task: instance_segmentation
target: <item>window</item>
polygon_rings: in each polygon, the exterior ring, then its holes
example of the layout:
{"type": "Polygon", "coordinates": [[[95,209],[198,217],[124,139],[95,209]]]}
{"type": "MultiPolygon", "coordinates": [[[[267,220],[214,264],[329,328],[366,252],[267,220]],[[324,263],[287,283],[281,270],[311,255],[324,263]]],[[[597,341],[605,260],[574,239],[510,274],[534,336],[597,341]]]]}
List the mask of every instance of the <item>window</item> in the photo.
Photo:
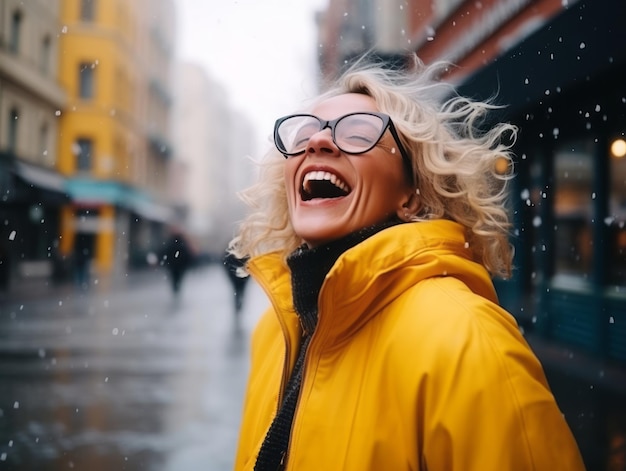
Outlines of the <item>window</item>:
{"type": "Polygon", "coordinates": [[[94,21],[95,17],[96,0],[81,0],[81,5],[80,16],[80,20],[89,22],[94,21]]]}
{"type": "Polygon", "coordinates": [[[15,154],[17,147],[19,116],[18,110],[16,108],[12,108],[9,113],[8,128],[8,138],[7,145],[9,153],[15,154]]]}
{"type": "Polygon", "coordinates": [[[9,51],[14,54],[19,53],[22,22],[22,13],[19,11],[15,11],[12,16],[11,21],[11,26],[9,42],[9,51]]]}
{"type": "Polygon", "coordinates": [[[51,40],[50,36],[45,36],[42,41],[41,45],[40,60],[40,70],[42,74],[47,75],[50,71],[51,46],[51,40]]]}
{"type": "Polygon", "coordinates": [[[39,133],[39,148],[40,154],[39,152],[40,158],[44,162],[48,162],[48,142],[49,136],[48,127],[46,123],[41,125],[39,133]]]}
{"type": "Polygon", "coordinates": [[[88,138],[79,138],[76,142],[74,152],[76,156],[76,165],[75,167],[77,171],[91,171],[93,164],[93,140],[88,138]]]}
{"type": "Polygon", "coordinates": [[[611,256],[609,260],[609,276],[608,282],[613,285],[626,286],[626,140],[621,137],[612,141],[610,157],[609,215],[606,222],[609,227],[609,240],[611,256]]]}
{"type": "Polygon", "coordinates": [[[554,180],[555,184],[554,201],[556,239],[555,250],[555,275],[569,279],[575,278],[588,280],[592,267],[592,228],[594,191],[592,187],[593,167],[593,142],[580,140],[568,143],[556,149],[555,157],[554,180]]]}
{"type": "Polygon", "coordinates": [[[93,63],[86,63],[84,62],[79,64],[79,97],[85,99],[89,99],[93,98],[94,94],[94,82],[95,68],[93,63]]]}
{"type": "Polygon", "coordinates": [[[546,210],[548,206],[546,187],[544,183],[546,176],[545,161],[545,157],[540,150],[533,149],[533,159],[528,168],[529,172],[529,188],[522,191],[521,198],[530,209],[530,213],[532,218],[531,225],[527,230],[531,235],[532,245],[531,250],[533,257],[525,262],[529,264],[531,271],[531,283],[534,285],[540,284],[545,281],[545,276],[550,272],[550,268],[546,264],[546,252],[549,246],[546,233],[546,228],[544,227],[546,210]]]}

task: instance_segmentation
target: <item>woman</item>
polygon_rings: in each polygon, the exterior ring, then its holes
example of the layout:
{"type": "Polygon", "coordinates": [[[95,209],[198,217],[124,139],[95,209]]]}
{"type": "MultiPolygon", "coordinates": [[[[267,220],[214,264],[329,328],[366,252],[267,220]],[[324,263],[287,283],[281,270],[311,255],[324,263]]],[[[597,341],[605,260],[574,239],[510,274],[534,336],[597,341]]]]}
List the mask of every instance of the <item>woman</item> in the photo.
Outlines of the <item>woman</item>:
{"type": "Polygon", "coordinates": [[[251,257],[247,269],[267,292],[272,306],[259,322],[252,339],[252,361],[235,469],[242,470],[438,470],[583,470],[579,451],[548,387],[541,366],[520,333],[513,317],[498,306],[490,275],[509,276],[512,256],[508,235],[510,225],[504,205],[515,128],[501,123],[482,135],[474,125],[491,107],[459,97],[443,100],[451,88],[435,80],[442,66],[425,67],[418,63],[411,72],[394,72],[371,66],[355,66],[303,113],[277,120],[274,135],[276,150],[269,153],[259,182],[243,198],[254,208],[230,248],[239,257],[251,257]]]}

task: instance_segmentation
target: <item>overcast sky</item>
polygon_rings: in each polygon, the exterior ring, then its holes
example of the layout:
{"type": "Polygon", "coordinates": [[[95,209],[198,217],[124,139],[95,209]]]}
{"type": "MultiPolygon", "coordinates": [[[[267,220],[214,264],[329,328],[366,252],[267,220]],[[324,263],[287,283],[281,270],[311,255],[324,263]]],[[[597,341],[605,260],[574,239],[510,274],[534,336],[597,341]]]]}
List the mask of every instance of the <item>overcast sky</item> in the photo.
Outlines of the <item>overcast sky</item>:
{"type": "Polygon", "coordinates": [[[318,46],[314,12],[326,7],[328,0],[176,0],[178,24],[178,57],[202,64],[212,78],[223,84],[228,90],[234,107],[250,117],[257,129],[258,137],[264,142],[271,133],[274,120],[295,110],[303,99],[314,94],[316,90],[316,55],[318,46]]]}

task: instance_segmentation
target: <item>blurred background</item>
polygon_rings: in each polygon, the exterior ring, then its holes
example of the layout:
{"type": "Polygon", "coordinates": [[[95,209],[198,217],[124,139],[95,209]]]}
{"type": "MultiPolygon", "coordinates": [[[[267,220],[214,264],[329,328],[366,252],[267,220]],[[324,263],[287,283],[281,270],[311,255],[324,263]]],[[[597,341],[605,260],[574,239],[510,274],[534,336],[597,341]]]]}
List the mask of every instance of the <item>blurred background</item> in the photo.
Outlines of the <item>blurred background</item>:
{"type": "Polygon", "coordinates": [[[390,67],[402,67],[414,53],[426,63],[445,59],[455,64],[442,79],[454,83],[462,94],[507,105],[489,119],[510,121],[520,127],[510,205],[515,223],[516,270],[512,280],[496,284],[502,304],[512,313],[543,364],[556,397],[578,441],[589,470],[626,471],[626,4],[619,0],[250,0],[0,0],[0,469],[22,470],[99,469],[154,470],[231,470],[247,368],[248,336],[267,301],[257,285],[234,285],[222,264],[223,252],[245,210],[235,194],[255,180],[255,164],[269,146],[274,119],[297,109],[362,52],[371,51],[390,67]]]}

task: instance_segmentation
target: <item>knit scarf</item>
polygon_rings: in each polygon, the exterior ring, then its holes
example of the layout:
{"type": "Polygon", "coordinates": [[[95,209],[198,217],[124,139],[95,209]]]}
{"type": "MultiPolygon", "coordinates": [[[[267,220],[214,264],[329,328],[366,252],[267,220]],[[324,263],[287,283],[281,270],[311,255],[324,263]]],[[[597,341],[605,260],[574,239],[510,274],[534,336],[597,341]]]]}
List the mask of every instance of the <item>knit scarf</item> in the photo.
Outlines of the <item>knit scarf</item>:
{"type": "Polygon", "coordinates": [[[389,221],[377,225],[366,227],[343,238],[318,247],[310,249],[305,245],[300,246],[288,257],[287,262],[291,272],[292,293],[294,308],[299,318],[302,328],[302,339],[297,359],[286,387],[282,403],[269,429],[259,452],[255,466],[255,471],[275,471],[283,469],[286,461],[290,434],[303,376],[303,366],[307,350],[318,320],[318,296],[326,276],[340,255],[347,250],[387,227],[395,225],[399,221],[389,221]]]}

